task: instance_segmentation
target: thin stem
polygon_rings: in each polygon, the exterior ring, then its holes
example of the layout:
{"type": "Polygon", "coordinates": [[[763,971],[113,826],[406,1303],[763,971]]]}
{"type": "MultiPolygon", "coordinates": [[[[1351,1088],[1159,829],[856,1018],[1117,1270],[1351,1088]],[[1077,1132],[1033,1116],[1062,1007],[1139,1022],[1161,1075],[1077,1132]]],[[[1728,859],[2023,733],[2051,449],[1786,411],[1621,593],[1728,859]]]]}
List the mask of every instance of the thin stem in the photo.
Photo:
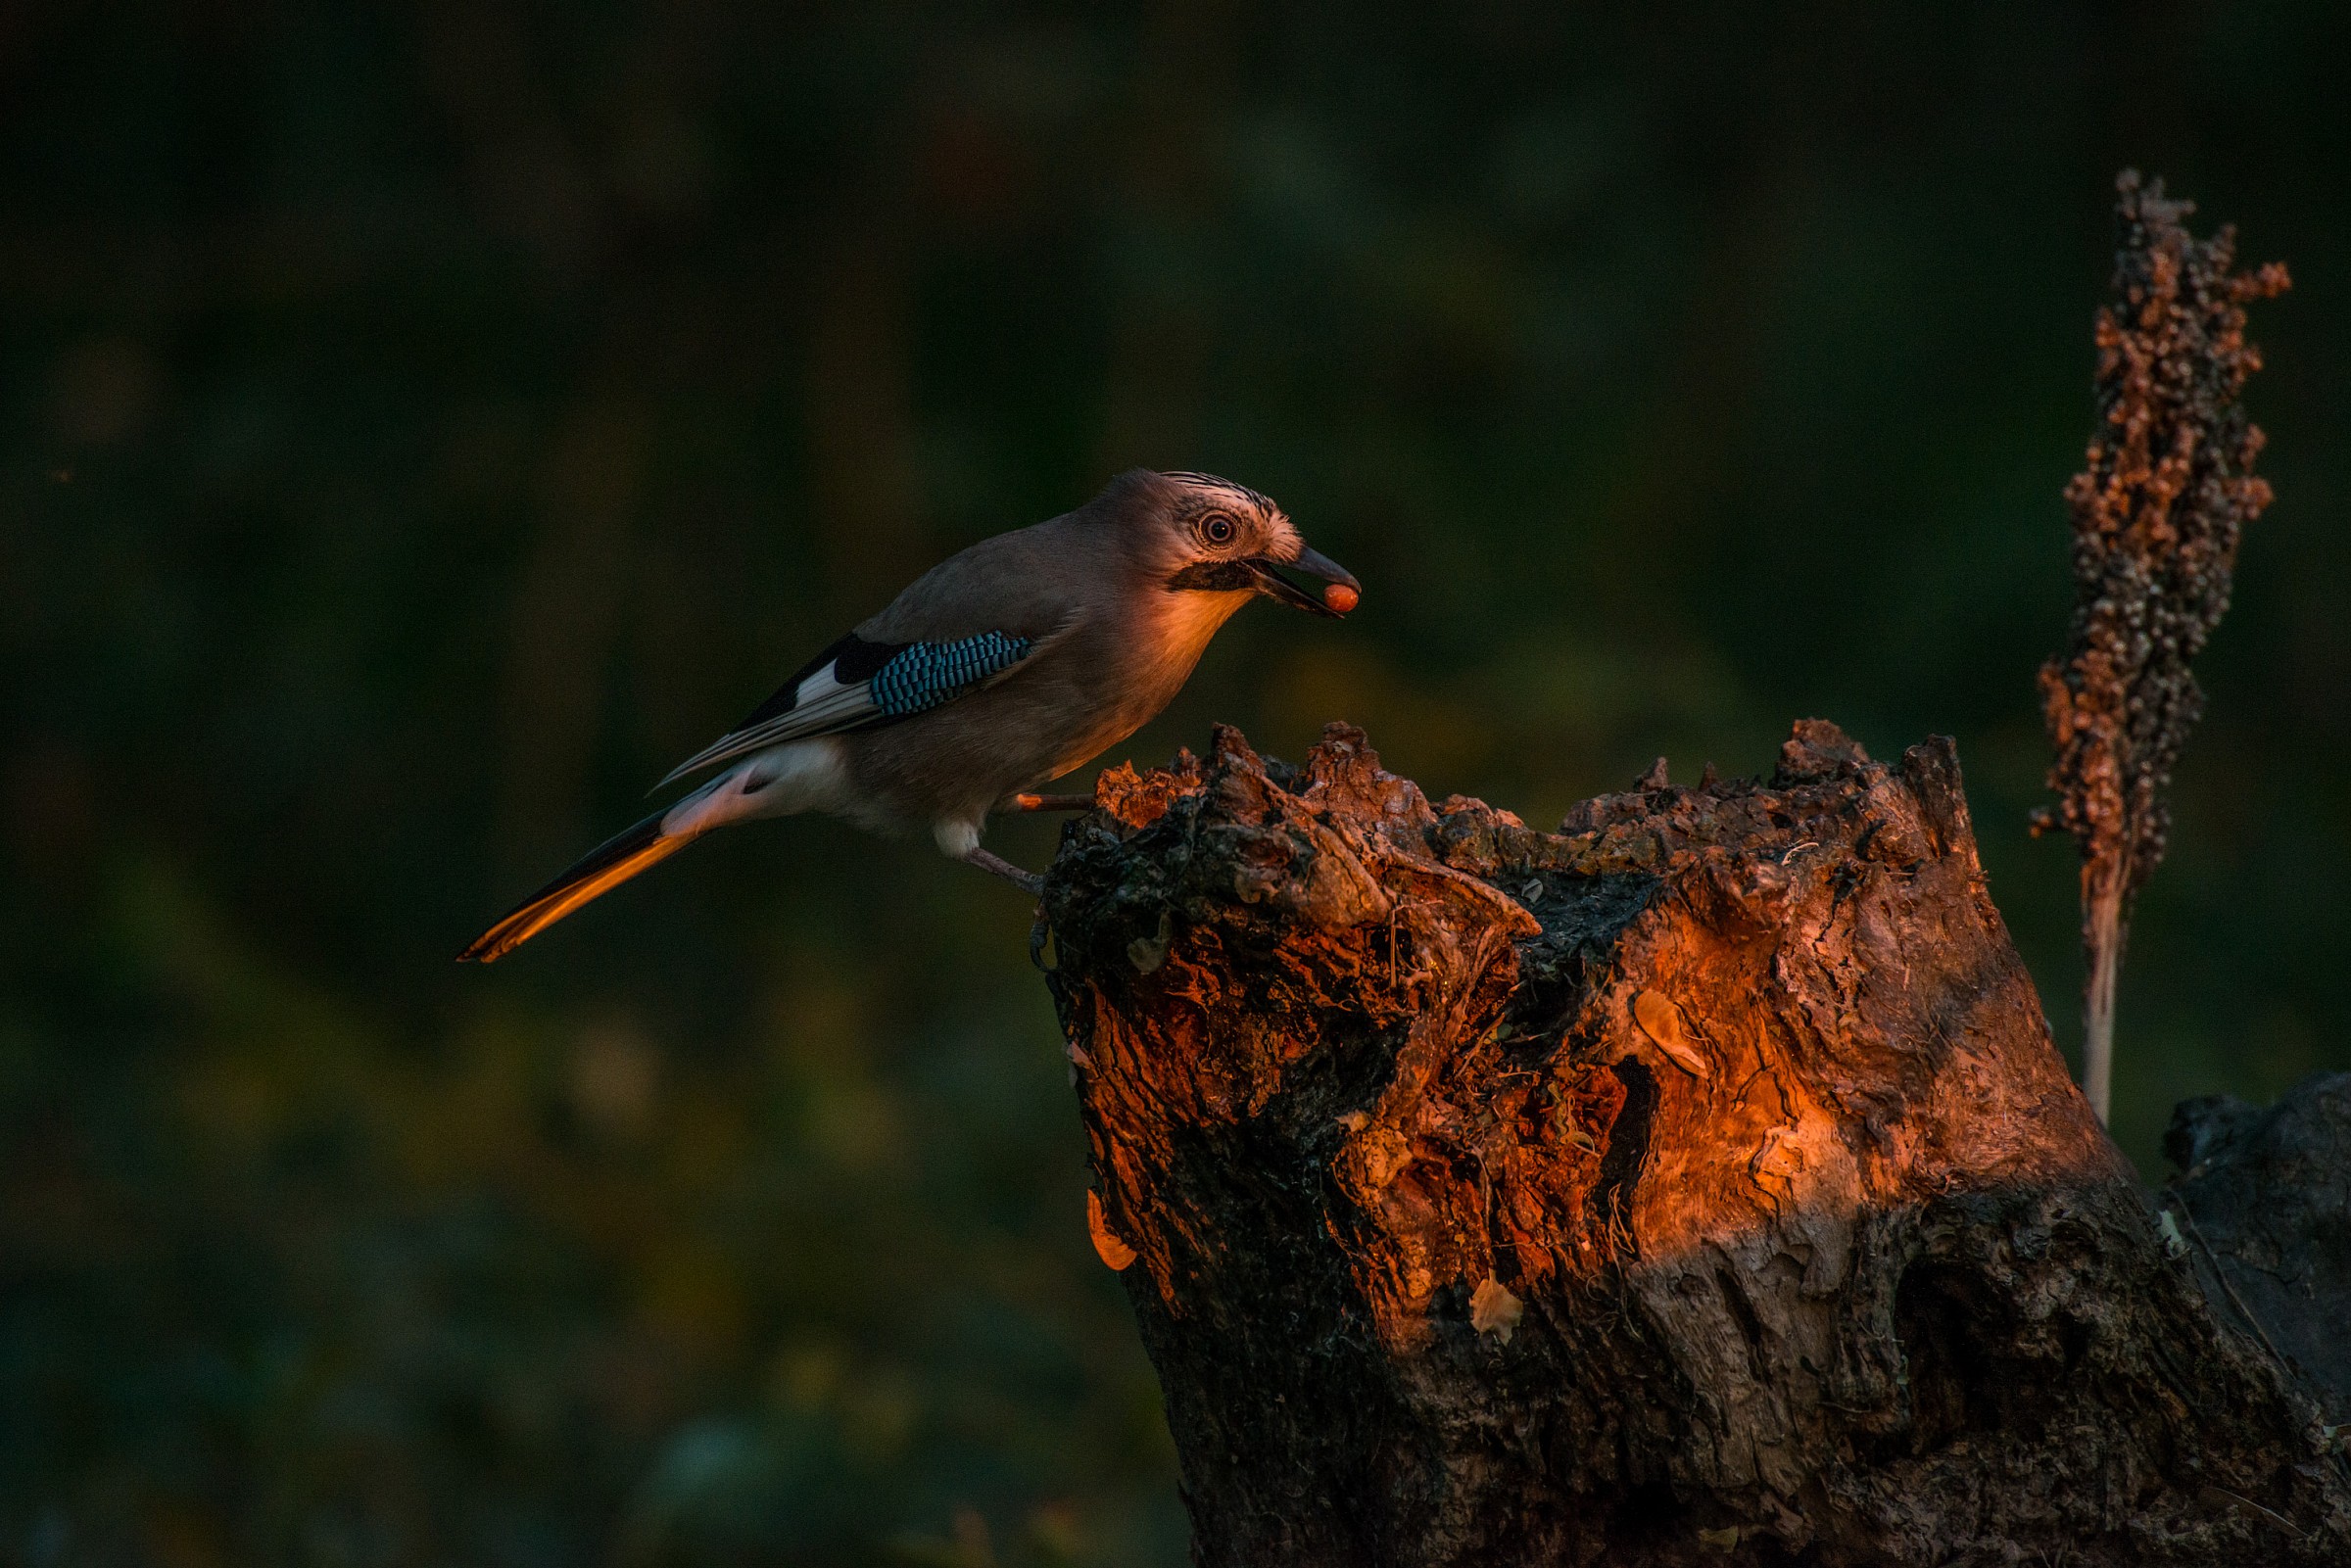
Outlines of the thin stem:
{"type": "Polygon", "coordinates": [[[2118,976],[2126,934],[2119,876],[2099,877],[2097,862],[2084,867],[2084,933],[2087,967],[2085,997],[2084,1091],[2101,1124],[2110,1124],[2113,1037],[2118,976]]]}

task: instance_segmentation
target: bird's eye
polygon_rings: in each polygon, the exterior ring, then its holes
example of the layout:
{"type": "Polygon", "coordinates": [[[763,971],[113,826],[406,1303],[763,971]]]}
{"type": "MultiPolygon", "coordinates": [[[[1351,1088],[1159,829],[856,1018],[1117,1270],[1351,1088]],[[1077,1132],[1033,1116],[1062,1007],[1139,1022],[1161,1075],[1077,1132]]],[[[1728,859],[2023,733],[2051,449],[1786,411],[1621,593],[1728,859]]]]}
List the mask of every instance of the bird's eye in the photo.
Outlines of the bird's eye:
{"type": "Polygon", "coordinates": [[[1235,536],[1235,525],[1230,518],[1223,514],[1211,514],[1203,520],[1200,529],[1202,537],[1212,546],[1223,546],[1229,544],[1235,536]]]}

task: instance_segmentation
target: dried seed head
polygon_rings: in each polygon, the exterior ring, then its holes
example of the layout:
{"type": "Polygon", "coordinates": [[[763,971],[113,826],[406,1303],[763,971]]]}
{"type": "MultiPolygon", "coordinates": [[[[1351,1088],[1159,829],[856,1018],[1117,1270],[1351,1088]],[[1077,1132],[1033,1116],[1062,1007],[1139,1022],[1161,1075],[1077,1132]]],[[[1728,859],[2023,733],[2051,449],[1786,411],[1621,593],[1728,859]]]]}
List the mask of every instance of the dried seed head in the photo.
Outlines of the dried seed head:
{"type": "Polygon", "coordinates": [[[2127,171],[2118,179],[2116,299],[2096,320],[2098,428],[2089,443],[2086,467],[2068,486],[2076,596],[2067,648],[2039,672],[2045,718],[2057,754],[2047,780],[2059,802],[2035,816],[2035,832],[2063,830],[2075,835],[2085,861],[2086,919],[2092,896],[2128,903],[2165,854],[2169,823],[2163,792],[2185,736],[2201,714],[2202,694],[2188,666],[2227,610],[2240,531],[2270,503],[2271,488],[2250,471],[2265,438],[2246,418],[2239,398],[2261,356],[2244,338],[2246,302],[2277,296],[2289,286],[2282,264],[2236,273],[2231,227],[2199,242],[2182,226],[2193,204],[2165,199],[2162,184],[2127,171]]]}

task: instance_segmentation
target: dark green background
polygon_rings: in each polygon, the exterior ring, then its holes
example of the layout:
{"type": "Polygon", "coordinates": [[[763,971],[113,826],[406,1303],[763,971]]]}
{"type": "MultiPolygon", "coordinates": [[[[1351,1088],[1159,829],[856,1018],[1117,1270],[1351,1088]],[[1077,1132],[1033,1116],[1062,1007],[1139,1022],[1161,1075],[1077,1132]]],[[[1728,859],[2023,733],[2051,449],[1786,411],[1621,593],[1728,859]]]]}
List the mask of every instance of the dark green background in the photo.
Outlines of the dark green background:
{"type": "MultiPolygon", "coordinates": [[[[1084,1240],[1081,1145],[1021,897],[932,853],[806,821],[703,847],[486,972],[448,962],[485,918],[636,811],[641,790],[921,566],[972,539],[1070,507],[1128,463],[1210,468],[1270,491],[1368,591],[1343,626],[1253,608],[1129,754],[1155,761],[1223,718],[1294,757],[1332,717],[1364,722],[1395,769],[1545,819],[1669,753],[1676,773],[1765,771],[1791,719],[1830,716],[1887,754],[1933,731],[1957,735],[1995,892],[2069,1040],[2077,980],[2071,846],[2023,835],[2046,756],[2032,683],[2068,604],[2062,487],[2090,429],[2088,316],[2106,287],[2114,170],[2160,171],[2299,279],[2254,322],[2274,363],[2251,393],[2279,501],[2246,541],[2237,606],[2204,663],[2212,709],[2179,778],[2177,848],[2144,902],[2121,1004],[2117,1134],[2146,1168],[2172,1101],[2351,1065],[2336,1023],[2348,706],[2340,510],[2351,461],[2347,13],[2340,5],[1687,6],[1634,26],[1619,6],[981,6],[282,4],[0,8],[0,1561],[45,1564],[1178,1563],[1174,1463],[1121,1294],[1084,1240]]],[[[1050,827],[1016,824],[992,842],[1039,865],[1050,827]]]]}

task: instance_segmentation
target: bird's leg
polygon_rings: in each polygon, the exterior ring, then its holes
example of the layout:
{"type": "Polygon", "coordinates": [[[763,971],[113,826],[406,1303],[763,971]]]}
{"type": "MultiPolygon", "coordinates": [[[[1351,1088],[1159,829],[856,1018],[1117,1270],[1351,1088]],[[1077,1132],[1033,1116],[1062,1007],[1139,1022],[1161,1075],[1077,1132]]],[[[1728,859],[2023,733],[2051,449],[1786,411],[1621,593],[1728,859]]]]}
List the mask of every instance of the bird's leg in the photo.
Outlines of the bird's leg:
{"type": "Polygon", "coordinates": [[[1041,896],[1044,881],[1041,876],[1028,872],[976,844],[957,857],[966,863],[1008,880],[1033,896],[1041,896]]]}
{"type": "Polygon", "coordinates": [[[1029,813],[1048,811],[1083,811],[1092,809],[1095,803],[1093,795],[1070,793],[1018,793],[1007,797],[1000,810],[1010,813],[1029,813]]]}

